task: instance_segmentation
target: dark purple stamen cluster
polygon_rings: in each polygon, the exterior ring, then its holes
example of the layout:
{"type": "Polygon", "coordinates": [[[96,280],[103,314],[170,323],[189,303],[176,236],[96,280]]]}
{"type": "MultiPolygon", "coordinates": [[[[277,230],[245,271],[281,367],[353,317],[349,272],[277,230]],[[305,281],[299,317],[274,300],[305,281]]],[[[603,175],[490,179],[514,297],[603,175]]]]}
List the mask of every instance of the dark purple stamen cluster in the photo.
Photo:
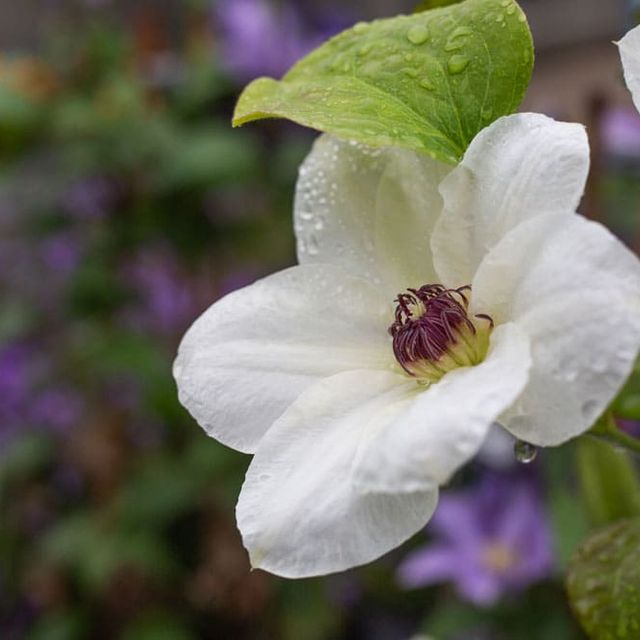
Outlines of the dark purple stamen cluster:
{"type": "Polygon", "coordinates": [[[408,289],[406,293],[399,294],[396,300],[395,322],[389,327],[389,332],[393,339],[393,348],[396,359],[405,371],[415,377],[410,364],[422,361],[436,363],[458,341],[457,336],[461,330],[466,328],[472,334],[476,334],[476,328],[467,313],[468,302],[465,292],[470,290],[469,286],[449,290],[440,284],[423,285],[418,289],[408,289]]]}

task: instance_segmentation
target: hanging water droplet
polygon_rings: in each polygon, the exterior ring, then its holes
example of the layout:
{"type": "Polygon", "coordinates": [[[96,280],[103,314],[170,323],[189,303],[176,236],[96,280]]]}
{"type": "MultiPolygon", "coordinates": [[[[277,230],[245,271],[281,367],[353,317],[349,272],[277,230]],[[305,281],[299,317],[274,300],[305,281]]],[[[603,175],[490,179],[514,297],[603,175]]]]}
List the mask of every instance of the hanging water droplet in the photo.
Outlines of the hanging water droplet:
{"type": "Polygon", "coordinates": [[[517,461],[523,464],[529,464],[535,460],[538,452],[535,446],[527,442],[521,440],[517,440],[514,446],[514,454],[517,461]]]}
{"type": "Polygon", "coordinates": [[[428,30],[425,26],[421,25],[414,25],[408,30],[407,34],[407,38],[411,43],[415,45],[419,45],[424,43],[428,40],[429,34],[428,30]]]}
{"type": "Polygon", "coordinates": [[[467,56],[463,55],[454,55],[449,59],[448,66],[448,70],[450,74],[455,75],[462,73],[466,69],[470,62],[470,60],[467,56]]]}

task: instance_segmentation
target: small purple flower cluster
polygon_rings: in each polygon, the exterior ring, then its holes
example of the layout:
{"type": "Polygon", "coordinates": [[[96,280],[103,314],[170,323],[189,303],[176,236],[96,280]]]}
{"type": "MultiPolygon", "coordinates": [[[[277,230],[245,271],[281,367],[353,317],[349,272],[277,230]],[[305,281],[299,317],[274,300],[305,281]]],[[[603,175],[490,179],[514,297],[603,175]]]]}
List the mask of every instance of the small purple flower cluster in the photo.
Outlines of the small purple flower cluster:
{"type": "Polygon", "coordinates": [[[553,539],[546,519],[542,500],[534,479],[519,472],[507,473],[488,472],[477,485],[463,491],[445,493],[433,518],[427,529],[433,536],[432,542],[409,555],[399,568],[398,579],[406,589],[448,582],[454,584],[460,597],[478,606],[490,606],[506,595],[520,592],[533,583],[550,577],[554,570],[553,539]]]}

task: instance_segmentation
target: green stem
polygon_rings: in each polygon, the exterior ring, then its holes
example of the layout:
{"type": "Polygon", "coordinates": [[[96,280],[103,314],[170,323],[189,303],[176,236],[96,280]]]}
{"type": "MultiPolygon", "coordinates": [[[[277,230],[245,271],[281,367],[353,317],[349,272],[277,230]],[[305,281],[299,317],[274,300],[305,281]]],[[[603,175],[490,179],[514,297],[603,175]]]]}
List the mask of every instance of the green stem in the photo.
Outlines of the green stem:
{"type": "Polygon", "coordinates": [[[606,413],[596,424],[589,433],[593,436],[607,441],[623,448],[639,456],[640,456],[640,440],[635,438],[621,430],[617,425],[613,416],[611,413],[606,413]]]}

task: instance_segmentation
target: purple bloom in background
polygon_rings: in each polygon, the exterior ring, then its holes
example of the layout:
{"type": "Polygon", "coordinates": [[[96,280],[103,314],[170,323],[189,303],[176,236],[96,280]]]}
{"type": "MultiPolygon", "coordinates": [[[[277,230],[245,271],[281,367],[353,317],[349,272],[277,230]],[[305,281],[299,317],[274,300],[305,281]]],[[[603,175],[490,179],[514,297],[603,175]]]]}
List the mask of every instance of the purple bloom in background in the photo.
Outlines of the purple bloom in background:
{"type": "Polygon", "coordinates": [[[604,113],[601,126],[603,142],[607,152],[614,156],[631,158],[640,156],[640,115],[633,107],[627,108],[616,107],[609,109],[604,113]]]}
{"type": "Polygon", "coordinates": [[[516,474],[501,475],[491,474],[484,477],[478,486],[467,491],[445,494],[428,529],[436,536],[433,542],[409,555],[398,569],[398,579],[405,588],[412,588],[445,582],[453,583],[461,597],[479,606],[491,606],[506,593],[522,590],[529,585],[551,575],[554,565],[552,548],[553,541],[543,510],[542,500],[530,478],[516,474]]]}
{"type": "Polygon", "coordinates": [[[106,217],[114,205],[117,197],[117,188],[110,179],[99,176],[94,176],[79,180],[72,184],[64,196],[62,204],[63,209],[72,217],[80,219],[100,219],[106,217]]]}
{"type": "Polygon", "coordinates": [[[137,294],[137,302],[125,312],[125,320],[138,329],[155,331],[166,334],[172,334],[184,330],[196,313],[194,297],[186,277],[181,272],[175,256],[170,250],[152,249],[140,253],[124,270],[124,277],[137,294]]]}
{"type": "Polygon", "coordinates": [[[619,420],[618,425],[623,431],[632,436],[636,438],[640,438],[640,421],[630,420],[619,420]]]}
{"type": "Polygon", "coordinates": [[[43,240],[40,246],[40,252],[43,263],[48,272],[54,272],[66,278],[71,275],[78,265],[82,257],[82,249],[80,244],[74,234],[70,232],[60,232],[43,240]]]}
{"type": "Polygon", "coordinates": [[[46,389],[39,393],[33,400],[30,413],[31,422],[36,426],[43,427],[50,431],[64,433],[78,422],[82,412],[82,401],[79,395],[71,389],[59,387],[46,389]]]}
{"type": "Polygon", "coordinates": [[[222,66],[241,82],[263,75],[280,77],[298,60],[329,37],[339,31],[342,26],[340,20],[327,21],[313,28],[304,22],[300,11],[292,4],[283,3],[277,6],[268,0],[224,0],[216,5],[215,18],[221,29],[219,54],[222,66]]]}
{"type": "Polygon", "coordinates": [[[28,403],[32,384],[36,373],[32,351],[25,345],[18,343],[6,345],[0,352],[0,442],[4,442],[14,436],[23,424],[23,407],[28,403]]]}

